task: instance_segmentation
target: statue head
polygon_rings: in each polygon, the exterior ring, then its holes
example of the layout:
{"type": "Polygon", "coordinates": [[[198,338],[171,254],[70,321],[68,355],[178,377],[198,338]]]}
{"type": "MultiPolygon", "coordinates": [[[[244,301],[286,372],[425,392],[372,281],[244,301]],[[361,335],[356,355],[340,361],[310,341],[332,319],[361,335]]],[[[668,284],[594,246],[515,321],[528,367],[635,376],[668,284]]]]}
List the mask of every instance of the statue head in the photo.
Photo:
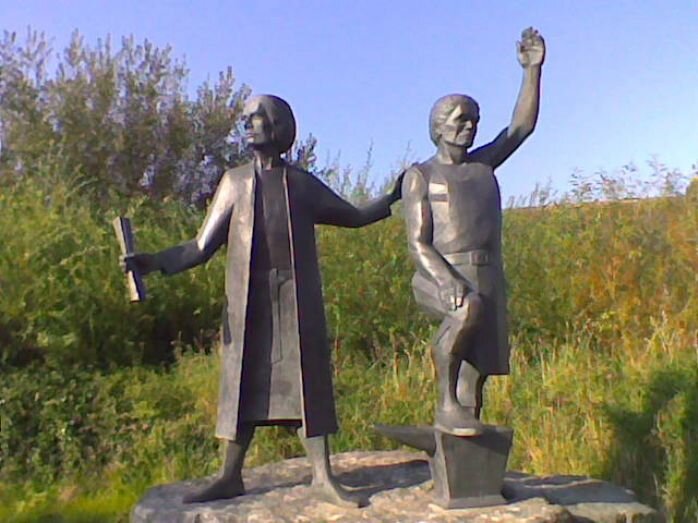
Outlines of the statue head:
{"type": "Polygon", "coordinates": [[[258,95],[247,100],[243,110],[243,117],[247,140],[248,144],[254,148],[268,147],[273,145],[279,154],[284,153],[290,149],[295,139],[296,133],[296,122],[291,109],[287,102],[277,96],[269,95],[258,95]]]}
{"type": "Polygon", "coordinates": [[[430,137],[437,147],[441,141],[457,146],[470,147],[474,140],[479,120],[479,106],[475,100],[467,95],[457,94],[451,94],[438,99],[433,106],[430,113],[430,137]]]}

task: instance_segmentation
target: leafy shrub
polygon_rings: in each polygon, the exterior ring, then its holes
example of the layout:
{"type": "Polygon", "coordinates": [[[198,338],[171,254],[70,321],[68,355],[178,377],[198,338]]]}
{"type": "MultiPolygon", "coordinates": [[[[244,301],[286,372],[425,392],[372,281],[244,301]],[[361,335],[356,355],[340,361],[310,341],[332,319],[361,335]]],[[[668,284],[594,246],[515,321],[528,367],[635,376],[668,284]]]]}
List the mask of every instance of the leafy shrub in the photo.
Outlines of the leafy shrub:
{"type": "MultiPolygon", "coordinates": [[[[172,360],[172,345],[175,340],[192,341],[211,338],[217,330],[221,307],[222,259],[201,270],[170,280],[155,277],[147,281],[155,298],[135,306],[129,304],[125,294],[125,281],[118,265],[119,251],[110,221],[114,215],[94,211],[67,183],[53,178],[49,184],[39,177],[32,177],[0,193],[0,337],[0,367],[21,365],[37,360],[69,365],[74,364],[108,366],[141,363],[160,363],[172,360]]],[[[133,217],[139,244],[144,247],[161,248],[181,240],[195,231],[200,217],[196,212],[172,202],[166,206],[143,199],[137,199],[121,207],[121,211],[133,217]],[[147,229],[140,228],[141,223],[153,224],[147,229]]]]}
{"type": "MultiPolygon", "coordinates": [[[[589,333],[602,351],[616,346],[623,350],[626,342],[652,333],[653,321],[668,319],[678,332],[690,337],[698,325],[698,297],[696,293],[696,275],[695,234],[698,224],[698,207],[689,198],[679,195],[634,199],[585,201],[585,193],[543,207],[507,210],[504,222],[504,251],[510,299],[509,309],[513,332],[560,339],[569,331],[589,333]]],[[[659,178],[658,185],[670,184],[676,175],[667,172],[668,181],[659,178]]]]}
{"type": "Polygon", "coordinates": [[[231,68],[220,74],[215,84],[205,83],[198,88],[196,100],[189,100],[184,92],[187,70],[183,62],[173,59],[171,47],[160,49],[148,41],[137,43],[132,37],[122,39],[120,49],[113,49],[110,37],[90,48],[76,31],[62,56],[56,55],[42,34],[29,30],[26,41],[20,44],[15,33],[5,32],[0,44],[0,139],[2,143],[0,169],[7,178],[32,176],[60,158],[62,174],[79,179],[82,190],[104,206],[113,191],[126,195],[146,194],[158,199],[174,195],[200,204],[211,193],[225,168],[239,164],[247,157],[242,148],[240,117],[243,103],[250,91],[245,85],[237,88],[231,68]]]}
{"type": "MultiPolygon", "coordinates": [[[[186,373],[193,368],[190,363],[171,373],[135,367],[106,374],[92,368],[74,367],[33,366],[4,374],[0,389],[2,412],[2,431],[0,435],[0,479],[27,478],[40,485],[102,471],[119,473],[121,477],[142,479],[145,470],[149,480],[155,480],[159,471],[167,470],[176,474],[198,468],[203,471],[211,470],[210,455],[216,444],[210,436],[210,414],[200,398],[211,394],[207,371],[204,380],[186,373]]],[[[204,364],[197,371],[209,370],[204,364]]]]}

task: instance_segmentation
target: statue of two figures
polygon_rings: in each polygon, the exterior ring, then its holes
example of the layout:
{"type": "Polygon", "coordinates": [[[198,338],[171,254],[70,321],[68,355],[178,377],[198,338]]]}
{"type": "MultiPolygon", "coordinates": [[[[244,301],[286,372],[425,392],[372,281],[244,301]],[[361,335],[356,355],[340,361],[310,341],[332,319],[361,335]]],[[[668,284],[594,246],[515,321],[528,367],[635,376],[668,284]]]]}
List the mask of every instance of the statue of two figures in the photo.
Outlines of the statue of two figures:
{"type": "Polygon", "coordinates": [[[311,174],[286,163],[281,157],[295,140],[295,119],[288,104],[278,97],[265,95],[249,99],[244,110],[246,139],[254,154],[253,161],[224,173],[196,239],[154,254],[127,252],[123,266],[136,279],[155,270],[171,275],[206,262],[218,249],[227,244],[226,296],[221,345],[222,370],[216,435],[227,442],[222,472],[212,484],[185,497],[184,502],[202,502],[244,495],[241,472],[245,455],[257,426],[280,425],[296,428],[312,465],[313,483],[330,502],[355,508],[367,502],[338,484],[330,469],[328,435],[337,430],[328,342],[314,230],[316,223],[358,228],[390,216],[390,206],[403,196],[409,249],[417,267],[412,283],[416,300],[425,312],[441,320],[431,347],[437,373],[439,392],[434,427],[376,427],[385,434],[429,453],[437,500],[447,507],[474,506],[502,502],[501,485],[512,435],[511,430],[484,425],[479,419],[486,376],[509,373],[504,280],[501,252],[501,201],[494,170],[510,156],[533,131],[538,115],[541,69],[546,49],[540,33],[529,27],[517,44],[518,59],[525,73],[511,123],[492,142],[471,151],[479,120],[479,104],[466,95],[449,95],[438,100],[430,112],[430,135],[438,150],[432,158],[409,168],[397,181],[389,193],[359,208],[347,202],[311,174]]]}

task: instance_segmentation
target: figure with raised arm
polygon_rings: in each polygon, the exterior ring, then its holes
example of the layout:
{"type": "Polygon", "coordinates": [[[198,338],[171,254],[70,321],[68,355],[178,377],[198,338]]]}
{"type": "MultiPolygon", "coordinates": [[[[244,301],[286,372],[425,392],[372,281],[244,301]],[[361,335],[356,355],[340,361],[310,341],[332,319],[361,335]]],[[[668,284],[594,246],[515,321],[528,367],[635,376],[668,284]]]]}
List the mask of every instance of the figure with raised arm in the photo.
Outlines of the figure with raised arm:
{"type": "Polygon", "coordinates": [[[544,40],[536,30],[530,28],[523,31],[521,41],[517,43],[518,60],[523,69],[523,80],[511,123],[490,143],[471,150],[480,117],[478,104],[473,98],[460,94],[446,95],[435,102],[430,114],[430,136],[437,148],[435,155],[424,163],[414,165],[406,173],[402,190],[409,248],[417,267],[412,283],[415,299],[424,311],[442,321],[432,343],[432,356],[437,371],[439,392],[434,428],[458,436],[474,436],[483,432],[480,420],[483,387],[487,376],[509,373],[509,347],[507,337],[505,288],[501,251],[501,203],[499,187],[494,172],[525,140],[534,131],[539,111],[541,69],[545,54],[544,40]]]}
{"type": "Polygon", "coordinates": [[[186,497],[184,502],[201,502],[235,497],[245,493],[241,473],[245,455],[257,426],[284,425],[296,428],[312,464],[313,482],[330,502],[356,507],[361,501],[344,489],[333,477],[329,460],[328,435],[337,430],[330,357],[314,229],[315,224],[328,224],[346,227],[360,227],[390,216],[390,204],[400,199],[400,180],[390,193],[358,208],[342,199],[316,177],[285,162],[280,156],[292,147],[297,127],[291,109],[285,101],[275,96],[263,95],[248,99],[244,109],[246,139],[254,154],[254,161],[228,171],[223,175],[196,239],[155,254],[136,254],[125,257],[126,269],[135,269],[144,274],[157,270],[170,275],[206,262],[220,247],[227,244],[226,303],[223,317],[220,391],[216,436],[227,441],[224,463],[220,476],[211,485],[186,497]]]}

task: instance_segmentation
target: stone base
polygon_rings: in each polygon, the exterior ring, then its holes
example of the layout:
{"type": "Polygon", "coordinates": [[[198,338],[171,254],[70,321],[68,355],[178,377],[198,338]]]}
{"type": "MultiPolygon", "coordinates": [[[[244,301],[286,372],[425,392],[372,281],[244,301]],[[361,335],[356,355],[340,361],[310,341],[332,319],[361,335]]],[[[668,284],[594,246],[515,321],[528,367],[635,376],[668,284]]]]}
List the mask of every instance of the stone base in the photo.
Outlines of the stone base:
{"type": "Polygon", "coordinates": [[[501,523],[526,520],[538,523],[555,522],[626,522],[641,523],[662,521],[656,511],[637,502],[632,492],[605,482],[578,476],[537,477],[520,473],[509,473],[505,476],[503,492],[509,503],[492,507],[446,510],[433,502],[433,485],[428,464],[422,454],[405,451],[383,452],[352,452],[332,456],[333,468],[343,484],[369,498],[369,506],[361,509],[343,509],[327,503],[310,485],[311,471],[307,458],[295,458],[242,471],[248,494],[234,499],[200,504],[181,504],[182,496],[192,488],[198,487],[211,479],[188,481],[151,488],[132,511],[131,521],[135,523],[164,523],[305,522],[321,522],[354,523],[361,521],[380,523],[454,522],[501,523]]]}

